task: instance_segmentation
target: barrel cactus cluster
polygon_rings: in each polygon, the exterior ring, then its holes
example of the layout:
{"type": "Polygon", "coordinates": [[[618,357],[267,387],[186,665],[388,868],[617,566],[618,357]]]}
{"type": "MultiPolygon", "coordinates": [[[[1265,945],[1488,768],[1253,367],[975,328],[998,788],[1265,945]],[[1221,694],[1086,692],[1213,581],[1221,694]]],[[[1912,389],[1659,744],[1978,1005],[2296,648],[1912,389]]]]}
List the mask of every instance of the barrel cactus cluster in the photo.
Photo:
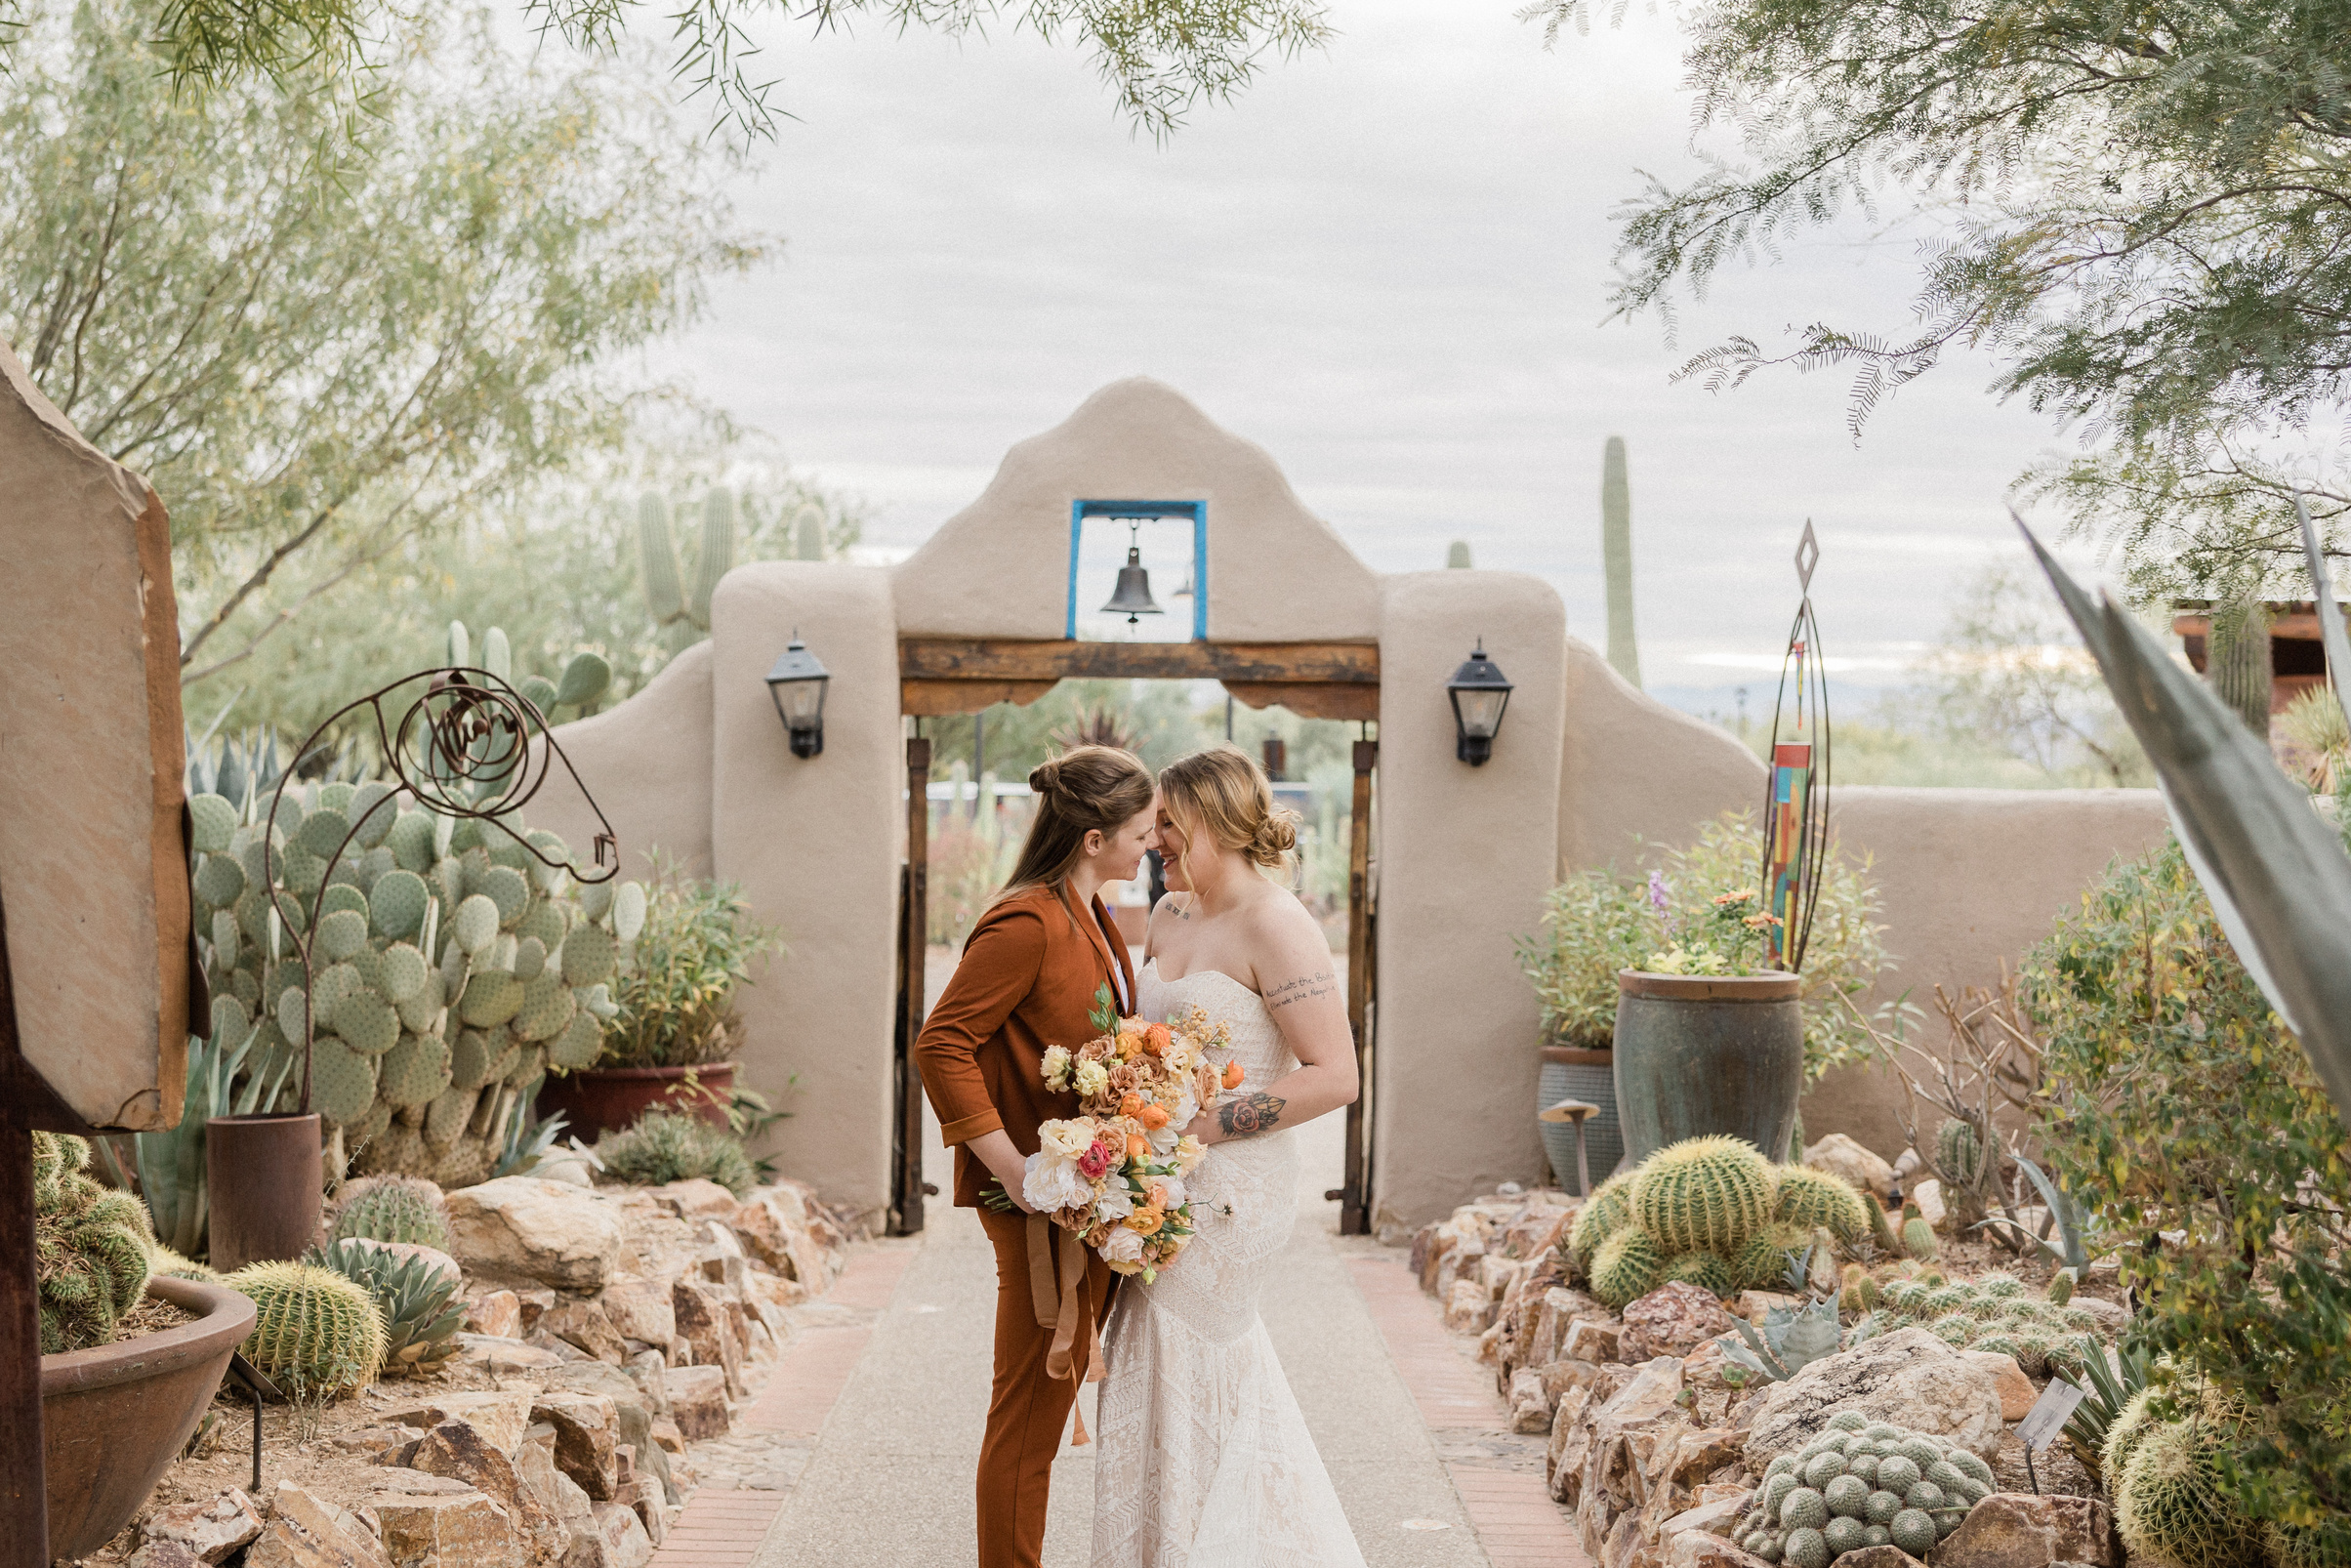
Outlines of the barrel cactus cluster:
{"type": "Polygon", "coordinates": [[[339,1241],[352,1239],[424,1246],[445,1251],[449,1244],[446,1209],[439,1188],[428,1179],[392,1175],[366,1177],[347,1184],[338,1193],[333,1217],[332,1239],[339,1241]]]}
{"type": "Polygon", "coordinates": [[[454,818],[403,805],[389,785],[372,782],[289,786],[270,819],[271,798],[254,791],[241,807],[217,795],[193,798],[196,915],[215,997],[234,1000],[234,1024],[256,1031],[244,1069],[275,1083],[280,1106],[299,1091],[305,1021],[315,1020],[310,1107],[345,1135],[345,1149],[361,1172],[427,1176],[449,1187],[486,1179],[544,1073],[593,1065],[613,1008],[607,987],[644,917],[644,892],[638,884],[574,884],[561,839],[507,817],[454,818]],[[309,984],[293,939],[316,911],[309,984]]]}
{"type": "MultiPolygon", "coordinates": [[[[2100,1321],[2084,1308],[2032,1296],[2020,1280],[1995,1271],[1971,1281],[1932,1284],[1919,1280],[1899,1280],[1883,1288],[1879,1309],[1901,1324],[1920,1324],[1955,1347],[1995,1351],[2010,1354],[2029,1375],[2044,1376],[2053,1353],[2063,1359],[2066,1345],[2083,1335],[2096,1335],[2100,1321]]],[[[2058,1279],[2070,1285],[2070,1276],[2060,1273],[2058,1279]]]]}
{"type": "Polygon", "coordinates": [[[1616,1309],[1670,1281],[1687,1281],[1722,1297],[1778,1284],[1786,1274],[1789,1254],[1803,1254],[1822,1229],[1839,1246],[1858,1246],[1872,1238],[1869,1200],[1835,1176],[1802,1167],[1776,1166],[1741,1138],[1708,1135],[1660,1149],[1635,1169],[1605,1181],[1579,1214],[1564,1245],[1596,1298],[1616,1309]]]}
{"type": "Polygon", "coordinates": [[[2230,1568],[2239,1563],[2265,1561],[2274,1568],[2321,1568],[2332,1560],[2319,1544],[2317,1530],[2248,1517],[2222,1469],[2222,1460],[2246,1437],[2247,1413],[2219,1396],[2189,1386],[2168,1388],[2168,1404],[2186,1414],[2167,1420],[2157,1413],[2158,1390],[2144,1388],[2125,1405],[2109,1429],[2100,1456],[2114,1500],[2118,1529],[2130,1558],[2191,1568],[2230,1568]]]}
{"type": "Polygon", "coordinates": [[[90,1153],[87,1142],[78,1136],[33,1132],[35,1266],[41,1353],[54,1354],[104,1344],[114,1337],[119,1319],[142,1300],[149,1277],[153,1237],[144,1206],[132,1195],[105,1187],[85,1173],[90,1153]]]}
{"type": "Polygon", "coordinates": [[[295,1400],[322,1400],[355,1390],[372,1382],[382,1368],[386,1350],[386,1329],[371,1291],[331,1268],[310,1262],[265,1261],[253,1263],[226,1277],[224,1283],[255,1301],[257,1322],[241,1347],[242,1353],[283,1392],[295,1400]]]}
{"type": "Polygon", "coordinates": [[[1920,1560],[1963,1520],[1969,1508],[1995,1489],[1993,1473],[1980,1457],[1945,1439],[1872,1421],[1855,1411],[1841,1411],[1831,1419],[1828,1429],[1796,1453],[1772,1459],[1749,1510],[1732,1526],[1732,1540],[1765,1561],[1796,1568],[1824,1568],[1848,1551],[1890,1544],[1920,1560]]]}

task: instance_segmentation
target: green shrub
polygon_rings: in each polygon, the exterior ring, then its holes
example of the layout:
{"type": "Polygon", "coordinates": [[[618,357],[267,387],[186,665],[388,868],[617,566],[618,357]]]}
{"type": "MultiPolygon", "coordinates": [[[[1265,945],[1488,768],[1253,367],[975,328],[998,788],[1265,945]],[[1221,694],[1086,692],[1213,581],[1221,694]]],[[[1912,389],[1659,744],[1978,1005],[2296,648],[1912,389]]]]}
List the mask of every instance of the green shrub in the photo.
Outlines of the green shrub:
{"type": "Polygon", "coordinates": [[[757,921],[736,886],[683,876],[673,862],[660,861],[642,928],[611,993],[619,1011],[606,1028],[600,1066],[691,1066],[727,1059],[732,1048],[734,990],[748,976],[754,960],[778,947],[772,930],[757,921]]]}
{"type": "Polygon", "coordinates": [[[2231,949],[2175,842],[2148,855],[2116,865],[2028,959],[2024,973],[2035,1017],[2044,1034],[2045,1088],[2052,1100],[2041,1133],[2061,1184],[2098,1206],[2140,1304],[2126,1343],[2156,1359],[2159,1396],[2189,1378],[2254,1416],[2213,1462],[2248,1516],[2286,1526],[2335,1561],[2351,1558],[2351,1389],[2343,1376],[2343,1346],[2351,1333],[2350,1137],[2301,1051],[2231,949]]]}
{"type": "Polygon", "coordinates": [[[696,1117],[655,1108],[646,1110],[631,1128],[601,1139],[596,1147],[606,1175],[617,1181],[653,1186],[697,1177],[713,1180],[740,1197],[756,1184],[755,1172],[738,1137],[696,1117]]]}
{"type": "MultiPolygon", "coordinates": [[[[1545,1025],[1566,1044],[1601,1050],[1612,1045],[1620,969],[1641,969],[1650,955],[1675,947],[1678,932],[1702,930],[1714,917],[1713,895],[1755,886],[1761,877],[1762,837],[1751,811],[1728,812],[1703,829],[1695,843],[1680,848],[1642,846],[1655,869],[1630,878],[1612,866],[1576,873],[1550,892],[1541,933],[1518,942],[1520,962],[1544,1006],[1545,1025]]],[[[1839,853],[1833,841],[1802,970],[1806,1025],[1806,1071],[1808,1084],[1832,1067],[1870,1056],[1867,1035],[1849,1011],[1831,1002],[1836,991],[1858,998],[1891,966],[1882,946],[1877,897],[1866,856],[1858,864],[1839,853]]]]}

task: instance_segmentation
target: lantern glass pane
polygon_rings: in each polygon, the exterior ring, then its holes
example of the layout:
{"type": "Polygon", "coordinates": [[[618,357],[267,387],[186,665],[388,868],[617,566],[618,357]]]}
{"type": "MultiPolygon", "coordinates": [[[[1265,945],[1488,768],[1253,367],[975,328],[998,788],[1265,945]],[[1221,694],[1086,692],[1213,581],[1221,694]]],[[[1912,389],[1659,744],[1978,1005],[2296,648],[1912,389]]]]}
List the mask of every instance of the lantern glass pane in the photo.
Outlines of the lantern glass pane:
{"type": "Polygon", "coordinates": [[[1457,689],[1454,693],[1463,731],[1472,737],[1491,738],[1496,734],[1508,694],[1505,689],[1457,689]]]}
{"type": "Polygon", "coordinates": [[[779,708],[787,723],[795,727],[814,722],[820,711],[826,681],[819,679],[779,681],[772,688],[776,693],[779,708]]]}

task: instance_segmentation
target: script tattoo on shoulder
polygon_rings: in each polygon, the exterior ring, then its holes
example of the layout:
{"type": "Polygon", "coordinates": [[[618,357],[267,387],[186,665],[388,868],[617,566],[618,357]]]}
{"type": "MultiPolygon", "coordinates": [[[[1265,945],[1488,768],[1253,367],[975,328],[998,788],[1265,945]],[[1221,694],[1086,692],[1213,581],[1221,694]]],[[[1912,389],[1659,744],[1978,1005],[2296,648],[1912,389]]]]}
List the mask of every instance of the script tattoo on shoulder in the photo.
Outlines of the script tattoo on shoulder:
{"type": "Polygon", "coordinates": [[[1222,1131],[1228,1138],[1243,1138],[1274,1131],[1286,1104],[1286,1099],[1264,1092],[1254,1092],[1219,1106],[1217,1113],[1222,1131]]]}
{"type": "Polygon", "coordinates": [[[1275,1011],[1300,1002],[1335,997],[1338,993],[1335,972],[1327,969],[1313,974],[1291,979],[1267,988],[1262,995],[1267,1011],[1275,1011]]]}

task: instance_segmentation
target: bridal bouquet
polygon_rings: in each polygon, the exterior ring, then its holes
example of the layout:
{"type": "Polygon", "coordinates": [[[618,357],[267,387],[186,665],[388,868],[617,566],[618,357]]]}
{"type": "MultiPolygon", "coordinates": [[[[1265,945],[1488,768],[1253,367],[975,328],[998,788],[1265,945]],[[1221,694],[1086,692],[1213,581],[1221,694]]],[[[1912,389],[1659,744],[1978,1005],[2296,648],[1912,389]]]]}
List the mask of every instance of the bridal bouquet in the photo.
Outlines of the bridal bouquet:
{"type": "Polygon", "coordinates": [[[1206,1155],[1201,1143],[1180,1130],[1241,1081],[1241,1065],[1229,1057],[1229,1032],[1196,1006],[1167,1023],[1119,1018],[1105,987],[1092,1020],[1104,1033],[1072,1052],[1058,1046],[1047,1051],[1042,1068],[1048,1087],[1080,1094],[1082,1115],[1041,1125],[1041,1150],[1027,1161],[1022,1194],[1031,1207],[1083,1237],[1118,1272],[1155,1278],[1156,1270],[1174,1261],[1194,1232],[1193,1208],[1184,1183],[1206,1155]]]}

